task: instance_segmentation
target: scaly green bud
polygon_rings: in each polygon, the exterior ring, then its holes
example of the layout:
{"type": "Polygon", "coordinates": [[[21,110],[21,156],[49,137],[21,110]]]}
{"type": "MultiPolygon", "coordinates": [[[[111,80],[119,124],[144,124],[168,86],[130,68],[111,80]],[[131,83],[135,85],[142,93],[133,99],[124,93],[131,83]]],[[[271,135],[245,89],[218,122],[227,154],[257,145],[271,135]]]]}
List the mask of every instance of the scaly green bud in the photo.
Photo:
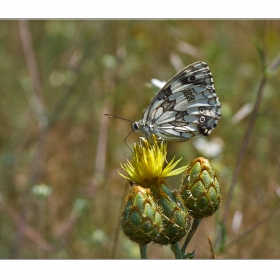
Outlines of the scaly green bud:
{"type": "Polygon", "coordinates": [[[162,184],[160,186],[158,185],[150,186],[153,196],[156,202],[161,208],[163,216],[163,229],[155,239],[154,242],[161,245],[165,245],[173,243],[178,241],[184,237],[189,228],[191,224],[191,219],[188,215],[188,212],[184,205],[183,201],[178,193],[170,190],[166,185],[162,184]]]}
{"type": "Polygon", "coordinates": [[[136,186],[132,188],[130,194],[126,197],[125,204],[122,216],[121,224],[123,231],[127,237],[136,242],[140,244],[147,244],[155,238],[163,228],[161,211],[157,204],[155,203],[150,190],[140,186],[136,186]]]}
{"type": "Polygon", "coordinates": [[[181,194],[186,206],[189,210],[190,215],[196,218],[202,219],[202,218],[210,216],[217,211],[220,205],[221,201],[221,189],[215,172],[207,159],[200,157],[191,162],[188,166],[182,181],[181,186],[181,194]]]}

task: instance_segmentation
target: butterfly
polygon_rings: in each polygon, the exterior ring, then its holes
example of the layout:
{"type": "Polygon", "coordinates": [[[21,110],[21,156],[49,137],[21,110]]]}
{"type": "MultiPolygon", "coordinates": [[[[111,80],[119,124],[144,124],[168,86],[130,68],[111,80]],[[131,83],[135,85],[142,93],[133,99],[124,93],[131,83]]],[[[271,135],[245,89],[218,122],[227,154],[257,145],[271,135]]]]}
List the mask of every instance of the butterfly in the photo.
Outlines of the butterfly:
{"type": "Polygon", "coordinates": [[[216,126],[221,116],[220,110],[221,104],[215,91],[213,77],[208,65],[204,62],[199,61],[189,65],[180,71],[167,82],[151,100],[148,106],[145,110],[142,119],[138,121],[132,122],[132,130],[143,134],[147,140],[151,139],[154,133],[158,139],[162,139],[168,141],[176,141],[181,142],[186,141],[195,136],[208,136],[216,126]]]}
{"type": "Polygon", "coordinates": [[[153,97],[145,111],[142,119],[132,123],[132,129],[137,132],[144,134],[145,138],[149,140],[153,133],[159,138],[169,141],[176,141],[181,142],[186,141],[195,136],[208,136],[217,125],[221,115],[220,110],[221,104],[215,91],[213,77],[208,65],[204,62],[198,61],[184,68],[168,81],[162,89],[153,97]]]}

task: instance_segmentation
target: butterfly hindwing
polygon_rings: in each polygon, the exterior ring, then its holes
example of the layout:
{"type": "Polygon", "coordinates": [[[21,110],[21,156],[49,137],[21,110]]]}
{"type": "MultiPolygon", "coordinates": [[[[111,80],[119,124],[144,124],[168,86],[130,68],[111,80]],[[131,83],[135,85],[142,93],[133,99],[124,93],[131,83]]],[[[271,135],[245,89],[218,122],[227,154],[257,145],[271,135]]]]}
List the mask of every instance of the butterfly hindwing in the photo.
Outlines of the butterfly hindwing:
{"type": "Polygon", "coordinates": [[[196,62],[183,69],[168,81],[165,85],[152,99],[144,113],[143,119],[137,122],[137,128],[132,128],[145,134],[146,138],[150,138],[153,133],[159,137],[169,141],[186,141],[192,137],[200,135],[207,136],[215,127],[220,116],[220,109],[221,105],[215,92],[213,78],[209,68],[205,62],[196,62]]]}

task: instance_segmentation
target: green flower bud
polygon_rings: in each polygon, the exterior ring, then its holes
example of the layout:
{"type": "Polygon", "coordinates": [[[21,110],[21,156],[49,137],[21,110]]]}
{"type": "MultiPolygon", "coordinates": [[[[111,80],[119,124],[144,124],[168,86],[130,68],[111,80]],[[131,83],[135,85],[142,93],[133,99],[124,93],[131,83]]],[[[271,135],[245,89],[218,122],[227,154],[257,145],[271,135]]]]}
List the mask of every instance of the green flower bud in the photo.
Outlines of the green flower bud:
{"type": "Polygon", "coordinates": [[[221,189],[215,172],[207,159],[200,157],[191,162],[188,166],[182,181],[181,186],[181,194],[186,206],[189,210],[189,212],[193,217],[202,219],[202,218],[210,216],[217,211],[220,205],[221,201],[221,189]]]}
{"type": "Polygon", "coordinates": [[[161,245],[165,245],[177,242],[184,237],[189,228],[191,224],[191,219],[188,215],[188,212],[179,194],[175,192],[170,190],[166,185],[162,184],[163,185],[151,186],[151,190],[155,200],[161,208],[163,216],[163,229],[155,239],[154,242],[161,245]]]}
{"type": "Polygon", "coordinates": [[[123,209],[121,224],[123,231],[127,237],[136,242],[140,244],[147,244],[155,238],[163,228],[162,221],[162,216],[161,211],[157,204],[155,203],[153,198],[149,189],[144,188],[140,186],[134,186],[129,195],[126,197],[124,211],[123,209]]]}

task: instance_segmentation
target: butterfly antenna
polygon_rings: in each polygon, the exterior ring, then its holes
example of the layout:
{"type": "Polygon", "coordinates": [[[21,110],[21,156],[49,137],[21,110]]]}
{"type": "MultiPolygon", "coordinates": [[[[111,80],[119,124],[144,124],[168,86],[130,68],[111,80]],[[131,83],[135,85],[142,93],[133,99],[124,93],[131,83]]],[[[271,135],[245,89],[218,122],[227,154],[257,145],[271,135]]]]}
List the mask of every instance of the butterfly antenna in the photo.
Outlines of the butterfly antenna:
{"type": "Polygon", "coordinates": [[[130,120],[122,117],[112,115],[108,114],[104,114],[104,115],[109,117],[110,118],[115,118],[120,119],[131,122],[132,123],[134,122],[130,120]]]}
{"type": "MultiPolygon", "coordinates": [[[[115,118],[120,119],[131,122],[132,123],[134,122],[130,120],[125,118],[116,116],[109,114],[104,114],[104,115],[109,117],[110,118],[115,118]]],[[[124,142],[131,152],[133,153],[132,149],[130,148],[126,141],[126,140],[128,137],[133,131],[133,130],[124,138],[124,142]]]]}

